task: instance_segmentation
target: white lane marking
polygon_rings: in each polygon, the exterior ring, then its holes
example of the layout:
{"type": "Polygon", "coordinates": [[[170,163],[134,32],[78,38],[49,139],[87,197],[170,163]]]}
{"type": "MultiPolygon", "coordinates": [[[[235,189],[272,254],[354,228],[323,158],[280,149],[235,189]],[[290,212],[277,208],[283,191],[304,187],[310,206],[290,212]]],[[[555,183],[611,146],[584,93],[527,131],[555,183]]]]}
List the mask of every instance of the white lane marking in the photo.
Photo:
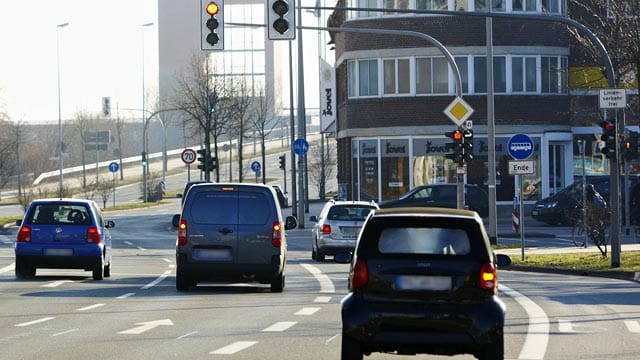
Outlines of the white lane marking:
{"type": "Polygon", "coordinates": [[[329,277],[316,267],[312,265],[308,264],[302,264],[300,265],[313,275],[320,284],[321,289],[320,292],[323,293],[335,293],[335,288],[333,283],[329,277]]]}
{"type": "Polygon", "coordinates": [[[325,341],[325,344],[329,344],[330,342],[334,340],[340,336],[340,334],[336,334],[325,341]]]}
{"type": "Polygon", "coordinates": [[[99,303],[85,307],[77,309],[77,311],[86,311],[94,309],[106,305],[103,303],[99,303]]]}
{"type": "Polygon", "coordinates": [[[162,260],[168,263],[172,263],[172,261],[170,259],[164,258],[162,260]]]}
{"type": "Polygon", "coordinates": [[[0,268],[0,273],[4,273],[6,272],[13,271],[15,268],[15,263],[13,263],[9,265],[4,267],[5,268],[0,268]]]}
{"type": "Polygon", "coordinates": [[[329,303],[331,301],[331,297],[329,296],[319,296],[314,299],[314,303],[329,303]]]}
{"type": "Polygon", "coordinates": [[[133,246],[133,245],[134,244],[129,241],[124,241],[124,244],[128,245],[133,246]]]}
{"type": "Polygon", "coordinates": [[[171,272],[172,271],[168,270],[164,272],[164,274],[160,276],[150,283],[142,287],[143,290],[148,289],[156,285],[166,278],[168,277],[168,276],[171,272]]]}
{"type": "Polygon", "coordinates": [[[197,333],[198,333],[198,331],[195,331],[188,333],[180,336],[175,339],[178,340],[188,337],[197,333]]]}
{"type": "Polygon", "coordinates": [[[568,320],[558,320],[558,328],[559,332],[564,333],[574,333],[578,332],[573,328],[572,322],[568,320]]]}
{"type": "Polygon", "coordinates": [[[302,308],[302,309],[295,313],[295,315],[307,316],[312,315],[319,311],[320,309],[321,308],[313,307],[305,307],[307,308],[302,308]]]}
{"type": "Polygon", "coordinates": [[[281,332],[286,330],[297,324],[297,322],[287,321],[283,321],[285,322],[278,322],[262,330],[264,332],[281,332]]]}
{"type": "Polygon", "coordinates": [[[629,320],[625,320],[625,324],[628,330],[633,333],[640,333],[640,322],[636,321],[629,320]]]}
{"type": "Polygon", "coordinates": [[[55,319],[55,317],[45,317],[40,319],[39,319],[28,322],[26,322],[14,325],[17,327],[24,327],[40,323],[55,319]]]}
{"type": "Polygon", "coordinates": [[[116,299],[125,299],[127,298],[135,295],[135,293],[127,293],[117,297],[116,299]]]}
{"type": "Polygon", "coordinates": [[[502,284],[500,284],[500,290],[512,298],[521,305],[527,313],[529,318],[529,324],[524,345],[517,359],[540,360],[544,359],[549,338],[549,332],[550,328],[548,318],[543,309],[530,299],[516,291],[502,284]]]}
{"type": "Polygon", "coordinates": [[[43,287],[52,288],[57,287],[65,283],[73,283],[73,281],[71,280],[61,280],[57,281],[52,281],[46,284],[40,286],[43,287]]]}
{"type": "Polygon", "coordinates": [[[231,355],[248,348],[258,343],[257,341],[239,341],[213,351],[209,354],[227,355],[231,355]]]}
{"type": "Polygon", "coordinates": [[[126,330],[118,332],[118,334],[124,334],[137,335],[155,328],[159,326],[172,326],[174,325],[170,319],[161,319],[163,320],[158,320],[145,322],[135,323],[139,326],[126,330]]]}
{"type": "Polygon", "coordinates": [[[58,333],[51,335],[54,337],[58,336],[63,335],[74,332],[79,331],[79,329],[77,328],[73,329],[72,329],[58,333]]]}
{"type": "Polygon", "coordinates": [[[137,245],[137,249],[143,251],[147,250],[146,249],[142,247],[138,246],[137,245]]]}

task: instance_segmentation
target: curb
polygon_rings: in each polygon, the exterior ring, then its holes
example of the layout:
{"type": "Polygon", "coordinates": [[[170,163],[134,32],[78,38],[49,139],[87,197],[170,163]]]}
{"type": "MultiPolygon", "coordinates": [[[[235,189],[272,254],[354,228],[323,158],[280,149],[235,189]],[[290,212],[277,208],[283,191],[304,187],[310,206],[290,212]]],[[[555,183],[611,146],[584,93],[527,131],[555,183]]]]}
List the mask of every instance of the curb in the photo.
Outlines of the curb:
{"type": "Polygon", "coordinates": [[[640,272],[624,271],[617,271],[613,270],[609,271],[588,271],[576,269],[568,269],[546,268],[532,266],[512,265],[514,264],[502,267],[498,270],[532,272],[547,273],[552,273],[569,275],[580,276],[588,276],[617,279],[635,282],[640,282],[640,272]]]}

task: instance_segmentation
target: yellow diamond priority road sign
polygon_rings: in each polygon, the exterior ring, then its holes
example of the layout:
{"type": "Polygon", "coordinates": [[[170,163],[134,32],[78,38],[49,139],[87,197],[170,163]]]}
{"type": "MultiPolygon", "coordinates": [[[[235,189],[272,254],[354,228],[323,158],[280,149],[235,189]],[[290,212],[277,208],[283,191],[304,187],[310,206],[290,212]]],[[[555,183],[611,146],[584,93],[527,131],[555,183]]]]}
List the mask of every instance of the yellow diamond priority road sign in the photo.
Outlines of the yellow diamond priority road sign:
{"type": "Polygon", "coordinates": [[[473,108],[460,97],[456,97],[443,112],[458,126],[461,126],[471,115],[474,111],[473,108]]]}

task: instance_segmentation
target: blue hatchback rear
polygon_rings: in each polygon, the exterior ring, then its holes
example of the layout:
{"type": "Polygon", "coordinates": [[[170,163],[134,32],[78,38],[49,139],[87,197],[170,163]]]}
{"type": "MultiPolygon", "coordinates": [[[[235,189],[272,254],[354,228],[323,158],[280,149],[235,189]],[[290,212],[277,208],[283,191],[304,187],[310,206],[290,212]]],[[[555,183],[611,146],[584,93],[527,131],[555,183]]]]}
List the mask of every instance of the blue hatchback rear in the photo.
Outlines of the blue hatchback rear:
{"type": "Polygon", "coordinates": [[[16,222],[20,227],[15,248],[15,274],[18,279],[36,276],[36,268],[81,269],[92,271],[92,279],[99,280],[110,276],[111,254],[111,238],[108,229],[114,226],[113,221],[105,221],[97,204],[91,200],[73,199],[39,199],[32,202],[29,206],[22,221],[16,222]]]}

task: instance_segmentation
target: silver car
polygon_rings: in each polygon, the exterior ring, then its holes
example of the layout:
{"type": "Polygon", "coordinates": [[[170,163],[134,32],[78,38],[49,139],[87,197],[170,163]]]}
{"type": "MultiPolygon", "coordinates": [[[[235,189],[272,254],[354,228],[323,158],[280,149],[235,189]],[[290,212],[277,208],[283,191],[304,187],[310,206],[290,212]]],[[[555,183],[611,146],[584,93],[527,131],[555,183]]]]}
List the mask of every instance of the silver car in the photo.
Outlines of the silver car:
{"type": "Polygon", "coordinates": [[[344,252],[350,252],[354,250],[357,238],[364,222],[366,218],[372,210],[378,209],[378,205],[374,202],[356,201],[339,201],[331,200],[326,203],[318,216],[311,216],[310,221],[314,223],[312,230],[312,259],[319,261],[324,261],[325,255],[333,255],[344,252]]]}

